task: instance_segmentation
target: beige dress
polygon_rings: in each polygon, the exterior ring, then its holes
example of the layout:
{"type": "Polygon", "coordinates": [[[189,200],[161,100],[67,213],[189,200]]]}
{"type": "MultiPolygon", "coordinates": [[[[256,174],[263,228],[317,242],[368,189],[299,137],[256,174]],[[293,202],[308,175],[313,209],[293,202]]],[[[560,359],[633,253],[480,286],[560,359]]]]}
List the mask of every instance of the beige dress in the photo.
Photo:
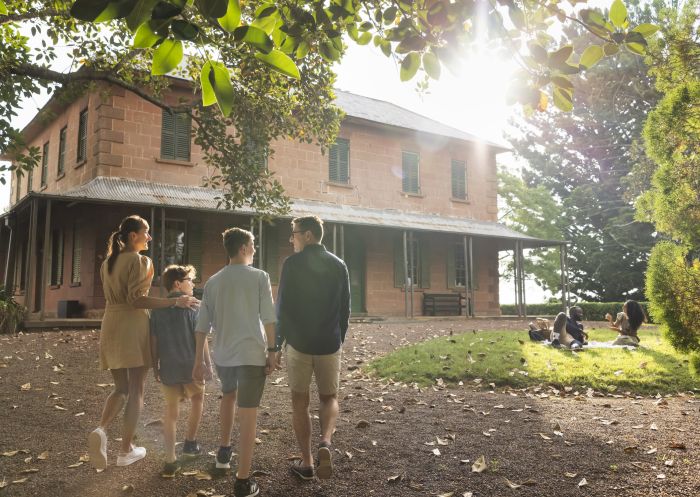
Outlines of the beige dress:
{"type": "Polygon", "coordinates": [[[149,311],[145,309],[137,309],[131,305],[139,297],[148,295],[155,270],[150,259],[135,252],[123,252],[118,255],[110,274],[107,270],[107,260],[103,262],[100,271],[106,303],[105,313],[102,322],[100,340],[100,361],[102,369],[115,369],[141,367],[151,367],[149,328],[149,311]]]}

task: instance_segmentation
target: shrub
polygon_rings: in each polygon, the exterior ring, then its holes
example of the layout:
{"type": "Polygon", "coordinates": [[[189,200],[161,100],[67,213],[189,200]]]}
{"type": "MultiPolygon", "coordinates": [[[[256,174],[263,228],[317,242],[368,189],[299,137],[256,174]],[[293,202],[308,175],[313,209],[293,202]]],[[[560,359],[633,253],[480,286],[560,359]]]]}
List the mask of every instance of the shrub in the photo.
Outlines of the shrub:
{"type": "Polygon", "coordinates": [[[650,311],[655,320],[662,324],[662,330],[674,347],[683,352],[700,351],[700,260],[696,259],[688,261],[688,248],[666,241],[657,244],[651,252],[646,277],[646,292],[650,301],[650,311]]]}
{"type": "MultiPolygon", "coordinates": [[[[614,316],[619,312],[621,312],[624,302],[578,302],[572,305],[580,306],[583,310],[585,320],[603,321],[606,313],[609,313],[614,316]]],[[[562,305],[560,301],[559,303],[532,304],[528,304],[526,309],[528,316],[554,316],[563,310],[562,305]]],[[[517,315],[517,311],[515,305],[501,305],[501,313],[504,315],[517,315]]],[[[640,302],[643,308],[647,309],[648,305],[644,302],[640,302]]],[[[649,322],[652,322],[650,315],[649,322]]]]}
{"type": "Polygon", "coordinates": [[[9,295],[5,292],[4,288],[0,288],[0,334],[15,333],[25,318],[27,310],[26,307],[15,302],[11,295],[9,295]]]}

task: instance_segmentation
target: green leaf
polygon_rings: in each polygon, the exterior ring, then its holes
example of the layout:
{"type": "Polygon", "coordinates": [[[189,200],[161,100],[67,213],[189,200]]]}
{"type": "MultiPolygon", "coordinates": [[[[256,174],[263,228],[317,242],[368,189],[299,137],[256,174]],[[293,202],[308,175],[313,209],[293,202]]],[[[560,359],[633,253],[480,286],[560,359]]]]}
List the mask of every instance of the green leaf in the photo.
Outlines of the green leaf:
{"type": "Polygon", "coordinates": [[[426,52],[423,56],[423,67],[425,71],[431,78],[435,80],[439,80],[441,73],[441,68],[440,63],[438,57],[434,53],[430,52],[426,52]]]}
{"type": "Polygon", "coordinates": [[[293,60],[281,51],[274,48],[269,54],[256,53],[254,57],[264,62],[279,72],[295,79],[300,79],[300,74],[298,69],[293,60]]]}
{"type": "Polygon", "coordinates": [[[609,56],[617,54],[619,51],[619,47],[617,44],[613,43],[607,43],[604,45],[604,49],[605,55],[609,56]]]}
{"type": "Polygon", "coordinates": [[[273,48],[273,43],[270,37],[265,32],[258,28],[253,26],[240,26],[233,31],[235,41],[241,41],[254,47],[258,50],[264,53],[269,53],[273,48]]]}
{"type": "Polygon", "coordinates": [[[622,0],[614,0],[611,6],[609,16],[612,23],[618,28],[624,28],[628,25],[627,14],[627,10],[622,0]]]}
{"type": "Polygon", "coordinates": [[[208,106],[213,105],[217,101],[213,86],[210,78],[210,74],[212,70],[212,64],[208,61],[203,65],[200,76],[200,80],[202,91],[202,102],[204,106],[208,106]]]}
{"type": "Polygon", "coordinates": [[[227,68],[221,63],[215,61],[212,65],[212,69],[209,73],[209,79],[212,84],[214,93],[215,93],[217,102],[221,111],[224,116],[229,116],[232,109],[234,98],[234,93],[231,81],[231,76],[227,68]]]}
{"type": "Polygon", "coordinates": [[[553,100],[556,107],[565,112],[570,112],[573,108],[573,100],[572,91],[558,87],[553,88],[553,100]]]}
{"type": "Polygon", "coordinates": [[[372,34],[368,32],[365,32],[360,35],[359,36],[356,41],[360,45],[367,45],[372,39],[372,34]]]}
{"type": "Polygon", "coordinates": [[[627,42],[626,41],[625,46],[629,51],[638,55],[645,55],[646,53],[646,45],[644,44],[633,42],[627,42]]]}
{"type": "Polygon", "coordinates": [[[159,1],[153,9],[152,12],[151,19],[169,19],[174,17],[180,14],[184,7],[184,3],[181,5],[175,5],[172,3],[164,1],[159,1]]]}
{"type": "Polygon", "coordinates": [[[417,51],[422,51],[426,45],[426,41],[422,37],[417,35],[412,35],[414,36],[409,36],[400,41],[395,50],[397,54],[402,54],[417,51]]]}
{"type": "Polygon", "coordinates": [[[599,45],[591,45],[585,49],[579,60],[579,65],[585,67],[583,68],[588,69],[595,65],[605,54],[603,47],[599,45]]]}
{"type": "Polygon", "coordinates": [[[2,0],[0,0],[0,15],[8,15],[8,10],[5,4],[2,0]]]}
{"type": "Polygon", "coordinates": [[[525,17],[523,11],[514,4],[509,7],[509,16],[513,24],[517,28],[522,29],[526,27],[525,17]]]}
{"type": "Polygon", "coordinates": [[[310,49],[310,48],[309,44],[305,41],[301,41],[299,45],[296,50],[296,59],[300,60],[304,58],[308,53],[310,49]]]}
{"type": "Polygon", "coordinates": [[[609,37],[614,31],[614,26],[607,22],[600,12],[590,9],[583,9],[578,13],[582,20],[591,31],[602,37],[609,37]]]}
{"type": "Polygon", "coordinates": [[[217,19],[221,27],[228,32],[232,32],[234,30],[240,25],[241,17],[241,10],[240,5],[238,0],[228,0],[228,6],[225,15],[217,19]]]}
{"type": "Polygon", "coordinates": [[[280,18],[279,10],[273,5],[264,4],[256,10],[256,17],[250,25],[260,29],[270,35],[275,27],[275,26],[280,18]]]}
{"type": "Polygon", "coordinates": [[[165,39],[158,47],[154,53],[151,73],[154,75],[163,75],[168,73],[177,67],[183,58],[183,49],[182,42],[179,40],[165,39]]]}
{"type": "Polygon", "coordinates": [[[143,23],[137,30],[134,36],[133,47],[136,48],[150,48],[154,46],[162,37],[155,33],[151,27],[149,23],[143,23]]]}
{"type": "Polygon", "coordinates": [[[143,23],[150,19],[152,11],[159,0],[138,0],[132,10],[126,18],[128,28],[133,32],[143,23]]]}
{"type": "Polygon", "coordinates": [[[552,83],[557,86],[564,89],[573,91],[574,87],[573,83],[571,81],[568,77],[559,75],[560,76],[553,76],[551,79],[552,83]]]}
{"type": "Polygon", "coordinates": [[[529,42],[528,45],[529,50],[533,57],[538,63],[543,64],[547,64],[548,58],[547,51],[539,44],[535,42],[529,42]]]}
{"type": "Polygon", "coordinates": [[[382,52],[386,57],[390,57],[392,53],[392,46],[390,42],[385,40],[382,40],[380,44],[380,48],[382,52]]]}
{"type": "Polygon", "coordinates": [[[413,52],[405,56],[401,63],[400,73],[400,77],[401,81],[408,81],[414,77],[420,66],[421,62],[419,53],[413,52]]]}
{"type": "Polygon", "coordinates": [[[639,33],[646,38],[654,34],[659,30],[658,26],[651,24],[646,23],[644,24],[640,24],[630,31],[639,33]]]}
{"type": "Polygon", "coordinates": [[[228,7],[228,0],[196,0],[197,7],[198,7],[202,15],[208,18],[213,19],[218,19],[226,15],[228,7]]]}
{"type": "Polygon", "coordinates": [[[335,47],[333,43],[327,41],[319,44],[319,51],[323,58],[329,61],[336,61],[340,59],[340,53],[335,47]]]}
{"type": "Polygon", "coordinates": [[[573,46],[568,45],[561,48],[556,51],[549,54],[548,66],[555,68],[562,67],[573,53],[573,46]]]}
{"type": "Polygon", "coordinates": [[[107,6],[94,20],[95,23],[106,22],[112,20],[124,18],[130,13],[134,6],[134,3],[127,0],[123,0],[119,1],[111,1],[107,6]]]}
{"type": "Polygon", "coordinates": [[[395,21],[398,10],[399,9],[395,6],[391,6],[386,10],[384,11],[382,16],[385,23],[387,24],[391,24],[395,21]]]}
{"type": "Polygon", "coordinates": [[[176,38],[181,40],[192,41],[198,36],[199,32],[199,27],[187,21],[180,19],[172,21],[171,28],[176,38]]]}
{"type": "Polygon", "coordinates": [[[85,21],[92,22],[107,8],[110,2],[109,0],[77,0],[70,9],[71,16],[77,19],[85,21]]]}

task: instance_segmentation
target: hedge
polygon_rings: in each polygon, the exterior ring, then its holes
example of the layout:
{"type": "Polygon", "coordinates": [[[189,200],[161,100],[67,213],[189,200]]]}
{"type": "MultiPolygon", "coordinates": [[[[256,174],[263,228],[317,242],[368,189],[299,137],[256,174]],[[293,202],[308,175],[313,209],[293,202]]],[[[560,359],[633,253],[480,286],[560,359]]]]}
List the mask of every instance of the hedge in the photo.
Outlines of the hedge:
{"type": "MultiPolygon", "coordinates": [[[[571,305],[576,305],[582,308],[585,320],[596,321],[604,321],[606,312],[614,316],[619,312],[621,312],[624,302],[579,302],[571,305]]],[[[528,316],[554,316],[562,311],[562,303],[546,303],[544,304],[527,304],[526,309],[528,316]]],[[[517,315],[517,311],[515,305],[500,305],[501,315],[517,315]]],[[[647,313],[648,304],[645,302],[640,302],[648,317],[648,311],[647,313]]]]}

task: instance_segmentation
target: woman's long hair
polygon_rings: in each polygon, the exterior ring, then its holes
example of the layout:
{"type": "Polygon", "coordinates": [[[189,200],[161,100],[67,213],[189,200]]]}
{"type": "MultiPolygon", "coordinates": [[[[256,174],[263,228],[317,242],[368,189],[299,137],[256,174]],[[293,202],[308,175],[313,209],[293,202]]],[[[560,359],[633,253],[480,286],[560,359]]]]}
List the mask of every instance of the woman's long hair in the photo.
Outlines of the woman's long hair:
{"type": "Polygon", "coordinates": [[[626,312],[628,318],[631,331],[635,334],[641,325],[645,320],[645,315],[643,310],[641,306],[637,301],[633,300],[629,300],[625,302],[626,312]]]}
{"type": "Polygon", "coordinates": [[[110,275],[117,258],[117,257],[127,244],[129,239],[129,233],[133,232],[137,232],[144,228],[150,228],[146,220],[137,215],[132,215],[123,219],[119,225],[119,229],[111,234],[108,240],[105,257],[107,261],[107,266],[108,272],[110,275]]]}

